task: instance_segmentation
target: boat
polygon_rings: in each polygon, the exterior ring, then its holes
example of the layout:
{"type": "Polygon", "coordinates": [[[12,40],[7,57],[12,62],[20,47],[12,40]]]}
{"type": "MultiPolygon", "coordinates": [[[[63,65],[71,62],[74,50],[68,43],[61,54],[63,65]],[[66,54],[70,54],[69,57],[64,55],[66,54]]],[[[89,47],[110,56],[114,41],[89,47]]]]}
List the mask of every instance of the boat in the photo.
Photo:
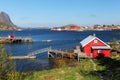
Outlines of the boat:
{"type": "Polygon", "coordinates": [[[52,42],[52,40],[40,40],[43,42],[52,42]]]}
{"type": "Polygon", "coordinates": [[[22,31],[24,29],[19,29],[16,31],[22,31]]]}

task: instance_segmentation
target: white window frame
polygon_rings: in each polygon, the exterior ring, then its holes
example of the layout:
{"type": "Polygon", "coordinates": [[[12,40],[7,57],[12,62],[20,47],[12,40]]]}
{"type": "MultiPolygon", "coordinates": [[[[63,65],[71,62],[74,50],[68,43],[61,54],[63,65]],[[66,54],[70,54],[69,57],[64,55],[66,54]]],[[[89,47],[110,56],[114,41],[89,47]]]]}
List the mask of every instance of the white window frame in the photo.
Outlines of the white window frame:
{"type": "Polygon", "coordinates": [[[98,43],[98,40],[94,40],[94,43],[98,43]]]}
{"type": "Polygon", "coordinates": [[[99,55],[101,52],[102,54],[102,50],[98,50],[99,55]]]}

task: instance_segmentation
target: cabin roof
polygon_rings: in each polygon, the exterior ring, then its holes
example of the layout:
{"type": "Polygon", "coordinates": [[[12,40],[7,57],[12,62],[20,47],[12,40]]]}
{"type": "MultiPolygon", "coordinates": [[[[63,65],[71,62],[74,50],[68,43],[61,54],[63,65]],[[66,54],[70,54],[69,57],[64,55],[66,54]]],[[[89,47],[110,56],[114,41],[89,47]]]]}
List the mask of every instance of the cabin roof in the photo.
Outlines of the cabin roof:
{"type": "Polygon", "coordinates": [[[87,42],[89,42],[95,38],[94,36],[90,35],[84,39],[80,42],[83,47],[87,44],[89,43],[87,42]]]}
{"type": "Polygon", "coordinates": [[[112,49],[108,46],[92,46],[92,49],[112,49]]]}
{"type": "Polygon", "coordinates": [[[109,45],[108,45],[104,42],[98,38],[94,36],[90,35],[89,36],[82,40],[80,43],[82,46],[83,48],[85,46],[92,41],[92,40],[97,39],[103,43],[107,46],[110,47],[109,45]]]}

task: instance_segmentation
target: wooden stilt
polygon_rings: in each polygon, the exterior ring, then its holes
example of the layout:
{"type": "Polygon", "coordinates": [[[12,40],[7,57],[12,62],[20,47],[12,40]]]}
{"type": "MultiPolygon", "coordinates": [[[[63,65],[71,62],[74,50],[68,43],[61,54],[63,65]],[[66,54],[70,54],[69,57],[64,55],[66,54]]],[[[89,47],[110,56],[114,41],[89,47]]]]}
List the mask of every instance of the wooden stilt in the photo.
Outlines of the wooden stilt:
{"type": "Polygon", "coordinates": [[[79,63],[79,58],[80,58],[78,53],[78,61],[79,63]]]}
{"type": "Polygon", "coordinates": [[[80,58],[82,58],[86,57],[85,53],[79,53],[76,55],[72,53],[68,52],[70,51],[64,50],[50,49],[52,50],[48,50],[48,58],[53,57],[51,58],[57,57],[61,57],[62,60],[64,57],[65,56],[70,58],[70,59],[74,57],[77,57],[78,63],[80,60],[80,58]],[[53,55],[54,54],[56,55],[53,55]]]}
{"type": "Polygon", "coordinates": [[[62,59],[64,55],[62,54],[64,53],[61,53],[61,57],[62,59]]]}
{"type": "Polygon", "coordinates": [[[48,50],[48,58],[50,58],[50,52],[48,50]]]}
{"type": "Polygon", "coordinates": [[[49,55],[53,58],[55,57],[50,53],[49,55]]]}

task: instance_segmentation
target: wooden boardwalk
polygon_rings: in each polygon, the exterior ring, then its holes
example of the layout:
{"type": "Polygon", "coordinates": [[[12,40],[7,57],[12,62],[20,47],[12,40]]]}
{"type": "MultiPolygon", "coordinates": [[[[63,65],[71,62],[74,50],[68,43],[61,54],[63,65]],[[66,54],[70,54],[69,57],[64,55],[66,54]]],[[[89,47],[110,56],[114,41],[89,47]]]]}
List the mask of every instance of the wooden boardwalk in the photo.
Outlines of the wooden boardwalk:
{"type": "Polygon", "coordinates": [[[62,57],[62,59],[65,54],[68,54],[68,52],[67,51],[63,51],[64,50],[50,49],[48,50],[48,58],[52,57],[53,59],[54,57],[62,57]],[[53,54],[53,53],[55,53],[53,54]],[[55,54],[55,55],[54,55],[55,54]]]}
{"type": "Polygon", "coordinates": [[[19,60],[30,59],[36,59],[36,56],[13,56],[9,57],[9,59],[13,59],[17,60],[21,59],[19,60]]]}
{"type": "Polygon", "coordinates": [[[39,54],[46,52],[50,49],[50,47],[46,47],[48,48],[45,48],[38,50],[28,53],[28,55],[24,56],[13,56],[9,57],[9,59],[13,59],[18,60],[18,59],[22,60],[29,59],[36,59],[36,55],[39,54]]]}
{"type": "Polygon", "coordinates": [[[51,47],[49,47],[41,49],[28,53],[28,56],[32,56],[46,52],[48,52],[48,50],[51,50],[51,47]]]}
{"type": "Polygon", "coordinates": [[[79,53],[74,53],[74,51],[72,50],[59,50],[61,49],[57,50],[59,49],[54,49],[50,47],[46,47],[48,48],[45,48],[31,52],[30,54],[29,52],[27,56],[13,56],[8,58],[11,59],[35,59],[37,54],[42,54],[40,53],[48,52],[48,58],[63,58],[76,59],[77,58],[79,62],[80,58],[89,58],[85,55],[86,54],[82,52],[78,54],[79,53]]]}
{"type": "Polygon", "coordinates": [[[73,52],[74,51],[61,50],[53,49],[49,49],[48,52],[48,58],[52,58],[51,57],[53,58],[58,57],[62,58],[66,57],[72,59],[73,59],[77,58],[79,62],[80,58],[88,58],[88,56],[84,55],[86,54],[82,52],[78,54],[73,52]]]}

